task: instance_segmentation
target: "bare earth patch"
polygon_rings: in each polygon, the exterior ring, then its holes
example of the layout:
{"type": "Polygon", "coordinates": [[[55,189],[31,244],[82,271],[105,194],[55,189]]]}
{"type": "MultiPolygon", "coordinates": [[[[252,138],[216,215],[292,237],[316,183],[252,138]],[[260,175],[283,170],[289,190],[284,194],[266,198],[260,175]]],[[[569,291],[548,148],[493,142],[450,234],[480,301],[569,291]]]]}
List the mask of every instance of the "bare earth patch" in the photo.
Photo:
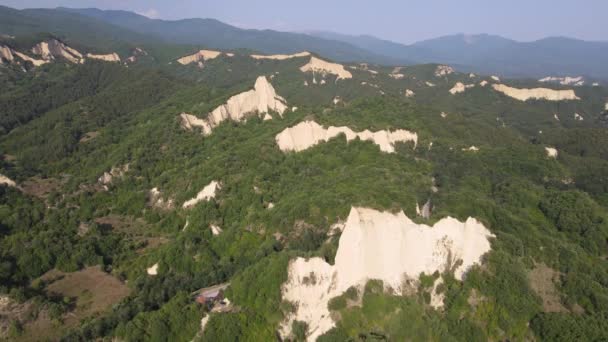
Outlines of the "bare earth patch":
{"type": "Polygon", "coordinates": [[[568,312],[567,308],[563,306],[560,299],[560,295],[556,287],[555,283],[559,281],[560,273],[550,268],[544,264],[537,264],[535,268],[528,273],[528,278],[530,282],[530,285],[534,291],[542,300],[543,312],[568,312]]]}
{"type": "Polygon", "coordinates": [[[41,178],[36,176],[28,179],[21,184],[22,190],[25,194],[44,199],[51,193],[60,189],[62,185],[61,180],[54,178],[41,178]]]}

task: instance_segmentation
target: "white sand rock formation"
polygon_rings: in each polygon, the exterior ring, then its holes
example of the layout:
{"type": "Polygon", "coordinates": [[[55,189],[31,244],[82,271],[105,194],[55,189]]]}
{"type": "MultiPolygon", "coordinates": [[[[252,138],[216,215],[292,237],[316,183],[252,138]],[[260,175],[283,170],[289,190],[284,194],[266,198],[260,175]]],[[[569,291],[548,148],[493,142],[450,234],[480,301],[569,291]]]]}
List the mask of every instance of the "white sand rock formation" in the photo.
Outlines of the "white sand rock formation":
{"type": "Polygon", "coordinates": [[[482,81],[478,84],[483,87],[484,87],[489,83],[485,80],[482,81]]]}
{"type": "Polygon", "coordinates": [[[553,158],[557,158],[558,154],[558,152],[556,148],[552,147],[545,147],[545,150],[548,157],[553,158]]]}
{"type": "Polygon", "coordinates": [[[340,64],[328,62],[318,58],[314,56],[311,56],[310,62],[306,64],[299,69],[303,72],[309,72],[318,73],[322,75],[332,74],[337,76],[337,80],[342,79],[348,79],[352,78],[352,74],[344,68],[344,66],[340,64]]]}
{"type": "Polygon", "coordinates": [[[111,184],[114,178],[122,178],[129,169],[130,165],[128,163],[124,165],[119,167],[112,167],[112,169],[108,172],[104,172],[104,174],[97,179],[100,184],[107,185],[111,184]]]}
{"type": "Polygon", "coordinates": [[[442,118],[447,118],[448,114],[444,112],[441,112],[440,115],[442,118]]]}
{"type": "Polygon", "coordinates": [[[554,83],[558,83],[562,85],[583,86],[585,83],[585,79],[581,76],[577,76],[579,77],[548,77],[542,78],[537,81],[545,83],[547,82],[554,83]]]}
{"type": "Polygon", "coordinates": [[[574,119],[578,121],[583,121],[584,119],[580,114],[576,113],[574,113],[574,119]]]}
{"type": "Polygon", "coordinates": [[[177,60],[177,62],[183,65],[189,65],[187,64],[197,63],[199,67],[203,67],[203,62],[211,60],[216,58],[223,53],[219,51],[209,50],[200,50],[194,54],[182,57],[177,60]]]}
{"type": "Polygon", "coordinates": [[[212,224],[211,223],[210,228],[211,230],[213,235],[215,236],[220,235],[223,231],[219,226],[212,224]]]}
{"type": "Polygon", "coordinates": [[[35,59],[22,53],[15,51],[13,51],[14,55],[18,57],[24,61],[30,62],[35,66],[40,66],[49,63],[49,61],[43,60],[35,59]]]}
{"type": "Polygon", "coordinates": [[[404,78],[405,76],[404,74],[400,73],[391,73],[389,74],[388,75],[388,76],[394,79],[399,80],[404,78]]]}
{"type": "Polygon", "coordinates": [[[220,182],[216,181],[211,181],[210,183],[197,193],[196,197],[189,200],[184,203],[182,207],[186,209],[193,207],[200,202],[204,201],[208,201],[215,198],[217,190],[221,188],[220,182]]]}
{"type": "Polygon", "coordinates": [[[156,208],[165,210],[169,210],[174,208],[174,203],[173,199],[169,199],[165,200],[162,195],[161,191],[156,187],[149,191],[148,198],[149,202],[148,202],[151,206],[156,208]]]}
{"type": "Polygon", "coordinates": [[[491,79],[497,82],[500,82],[500,78],[494,75],[493,76],[492,74],[491,79]]]}
{"type": "Polygon", "coordinates": [[[14,61],[14,57],[12,51],[12,49],[7,46],[1,45],[0,46],[0,62],[4,63],[4,61],[10,62],[9,63],[14,61]]]}
{"type": "Polygon", "coordinates": [[[454,73],[454,69],[452,67],[445,65],[438,65],[435,71],[435,76],[438,77],[446,76],[450,74],[454,73]]]}
{"type": "Polygon", "coordinates": [[[493,89],[515,99],[522,101],[526,101],[532,99],[541,99],[549,101],[579,100],[581,99],[575,95],[574,90],[556,90],[545,88],[522,89],[510,87],[502,84],[492,84],[493,89]]]}
{"type": "Polygon", "coordinates": [[[460,82],[458,82],[454,85],[455,86],[448,91],[453,95],[464,92],[467,89],[471,88],[475,86],[474,84],[468,84],[466,85],[460,82]]]}
{"type": "Polygon", "coordinates": [[[5,185],[11,187],[15,187],[17,186],[16,182],[9,178],[1,174],[0,175],[0,185],[5,185]]]}
{"type": "Polygon", "coordinates": [[[371,279],[379,279],[399,294],[403,294],[406,289],[403,285],[405,280],[417,281],[421,273],[430,274],[452,269],[457,280],[461,280],[466,271],[474,265],[481,263],[482,256],[491,250],[490,239],[494,235],[473,217],[462,222],[450,217],[442,219],[432,227],[412,222],[402,211],[396,214],[364,208],[352,207],[340,239],[334,267],[318,257],[309,259],[297,258],[291,261],[288,270],[288,280],[282,285],[282,298],[295,304],[296,312],[282,321],[280,333],[284,337],[289,335],[292,322],[296,320],[308,323],[310,334],[307,341],[312,341],[335,326],[327,306],[329,300],[344,293],[349,287],[362,285],[371,279]]]}
{"type": "Polygon", "coordinates": [[[208,114],[206,119],[200,119],[190,114],[182,113],[180,116],[182,127],[189,129],[196,127],[200,127],[204,135],[210,135],[213,129],[225,120],[242,121],[252,114],[262,115],[272,111],[276,112],[281,116],[288,109],[285,99],[278,95],[272,86],[264,76],[259,76],[255,83],[254,89],[238,94],[228,99],[226,103],[218,107],[208,114]]]}
{"type": "Polygon", "coordinates": [[[462,151],[470,151],[475,152],[479,151],[479,148],[473,145],[474,146],[471,146],[467,148],[463,148],[462,151]]]}
{"type": "Polygon", "coordinates": [[[431,82],[427,81],[424,83],[429,87],[435,87],[435,84],[431,82]]]}
{"type": "Polygon", "coordinates": [[[158,270],[159,264],[157,263],[152,266],[148,268],[147,269],[147,274],[153,276],[157,275],[158,274],[158,270]]]}
{"type": "Polygon", "coordinates": [[[58,58],[63,58],[67,60],[72,63],[80,64],[84,62],[84,56],[78,51],[55,39],[52,39],[47,41],[41,42],[36,45],[32,48],[32,53],[41,56],[43,60],[48,61],[54,60],[58,58]]]}
{"type": "Polygon", "coordinates": [[[415,95],[415,94],[412,90],[408,89],[406,89],[405,92],[405,96],[409,98],[414,97],[415,95]]]}
{"type": "Polygon", "coordinates": [[[120,63],[122,61],[117,53],[105,54],[94,54],[88,53],[86,58],[89,58],[103,61],[110,62],[120,63]]]}
{"type": "Polygon", "coordinates": [[[292,127],[285,129],[275,137],[278,147],[284,152],[291,151],[300,152],[316,145],[322,142],[326,142],[344,133],[348,141],[358,138],[364,141],[370,141],[379,146],[380,150],[387,153],[395,153],[395,144],[398,142],[406,142],[410,141],[414,142],[414,149],[419,141],[416,133],[401,129],[392,132],[384,130],[375,132],[367,130],[360,132],[356,132],[346,126],[336,127],[332,126],[325,128],[314,121],[304,121],[292,127]]]}
{"type": "Polygon", "coordinates": [[[285,60],[289,59],[296,58],[306,57],[311,55],[310,52],[305,51],[293,54],[287,54],[265,55],[260,55],[256,54],[250,55],[251,58],[259,60],[285,60]]]}

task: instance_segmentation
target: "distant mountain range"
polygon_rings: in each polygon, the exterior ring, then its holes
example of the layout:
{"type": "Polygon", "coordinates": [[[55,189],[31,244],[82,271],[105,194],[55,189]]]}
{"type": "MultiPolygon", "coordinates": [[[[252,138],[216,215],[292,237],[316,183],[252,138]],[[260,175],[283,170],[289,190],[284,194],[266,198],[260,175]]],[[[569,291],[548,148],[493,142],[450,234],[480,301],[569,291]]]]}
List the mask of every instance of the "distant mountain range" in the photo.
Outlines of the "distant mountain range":
{"type": "Polygon", "coordinates": [[[96,9],[73,9],[65,8],[16,10],[0,6],[0,34],[17,34],[21,32],[7,32],[4,28],[9,27],[15,31],[14,26],[23,23],[23,30],[34,32],[47,30],[65,35],[77,35],[84,39],[89,35],[97,40],[101,36],[110,41],[123,40],[158,40],[166,43],[199,45],[217,49],[250,49],[265,53],[292,53],[306,50],[337,61],[348,62],[358,61],[390,65],[429,63],[440,63],[449,64],[460,70],[513,77],[584,76],[590,79],[608,80],[608,42],[591,42],[562,37],[551,37],[532,42],[519,42],[498,36],[484,34],[476,35],[457,34],[419,42],[408,45],[393,42],[366,35],[358,36],[316,31],[305,33],[282,32],[271,30],[241,29],[213,19],[186,19],[173,21],[153,19],[127,11],[107,11],[96,9]]]}

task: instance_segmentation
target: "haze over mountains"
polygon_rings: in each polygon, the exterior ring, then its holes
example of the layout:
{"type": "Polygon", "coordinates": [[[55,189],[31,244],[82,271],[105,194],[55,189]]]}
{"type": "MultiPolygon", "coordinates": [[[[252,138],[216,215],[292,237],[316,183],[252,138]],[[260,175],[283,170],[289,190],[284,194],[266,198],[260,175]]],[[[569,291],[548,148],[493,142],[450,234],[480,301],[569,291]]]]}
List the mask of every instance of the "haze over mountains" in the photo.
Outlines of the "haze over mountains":
{"type": "Polygon", "coordinates": [[[593,79],[608,79],[608,42],[592,42],[562,37],[551,37],[531,42],[520,42],[498,36],[484,34],[474,35],[455,34],[406,45],[366,35],[358,36],[316,31],[297,33],[268,30],[241,29],[213,19],[187,19],[171,21],[150,18],[128,11],[59,8],[55,9],[28,9],[19,11],[2,7],[2,14],[10,13],[6,23],[18,20],[24,22],[34,21],[27,29],[31,30],[40,19],[46,21],[45,26],[54,26],[59,34],[66,31],[61,27],[67,25],[88,25],[83,30],[91,29],[109,31],[116,35],[116,39],[131,40],[147,37],[180,44],[197,44],[216,49],[250,49],[265,53],[292,53],[307,50],[344,63],[356,61],[392,65],[431,63],[451,64],[459,70],[500,75],[511,77],[584,76],[593,79]]]}

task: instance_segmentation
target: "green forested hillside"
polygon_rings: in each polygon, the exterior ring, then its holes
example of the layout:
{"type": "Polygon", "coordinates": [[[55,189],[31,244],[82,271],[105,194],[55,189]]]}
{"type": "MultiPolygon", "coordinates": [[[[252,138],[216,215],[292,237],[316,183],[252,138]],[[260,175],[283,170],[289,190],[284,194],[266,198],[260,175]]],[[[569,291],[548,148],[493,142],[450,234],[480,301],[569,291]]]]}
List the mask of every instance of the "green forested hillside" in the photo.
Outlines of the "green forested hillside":
{"type": "MultiPolygon", "coordinates": [[[[608,90],[602,87],[575,87],[577,101],[516,100],[492,89],[492,78],[456,73],[436,77],[437,64],[410,66],[398,71],[405,76],[395,79],[393,68],[375,65],[346,65],[353,78],[336,80],[336,76],[300,72],[311,57],[277,60],[254,60],[242,49],[204,62],[204,67],[178,64],[175,58],[195,52],[199,47],[142,44],[155,58],[131,64],[90,61],[78,65],[58,61],[24,71],[10,64],[0,66],[0,117],[3,130],[0,135],[1,174],[15,181],[17,186],[0,185],[0,338],[10,340],[87,340],[116,338],[131,341],[157,340],[254,341],[276,340],[280,322],[295,309],[281,295],[291,258],[319,256],[333,264],[340,236],[330,234],[330,226],[346,219],[352,205],[404,213],[416,222],[431,224],[447,216],[479,219],[494,235],[491,252],[459,282],[448,269],[443,275],[444,308],[430,307],[430,288],[439,274],[420,276],[418,289],[406,297],[389,293],[375,280],[329,301],[336,327],[320,337],[320,341],[396,340],[471,341],[500,340],[605,340],[608,309],[608,196],[605,112],[608,90]],[[183,128],[178,117],[183,111],[201,118],[234,95],[251,89],[258,76],[265,76],[289,107],[282,116],[270,112],[272,121],[253,115],[244,122],[224,121],[207,136],[183,128]],[[301,152],[284,153],[276,144],[276,134],[307,119],[326,126],[347,126],[357,131],[407,129],[418,134],[418,143],[397,143],[395,153],[384,153],[372,142],[338,137],[301,152]],[[76,293],[60,285],[72,276],[92,273],[91,266],[100,266],[104,276],[120,282],[124,296],[112,296],[112,287],[83,288],[76,293]],[[229,310],[211,313],[209,306],[196,304],[193,291],[228,282],[229,310]],[[213,180],[222,184],[215,198],[186,209],[182,205],[213,180]],[[431,200],[434,208],[429,218],[416,216],[416,205],[431,200]],[[461,93],[449,94],[457,82],[476,85],[461,93]],[[551,159],[544,147],[555,147],[559,155],[551,159]],[[100,303],[94,293],[103,292],[107,301],[100,303]],[[103,181],[104,172],[113,173],[110,182],[103,181]],[[208,317],[205,330],[201,332],[201,318],[208,317]],[[211,225],[221,227],[221,234],[214,234],[211,225]]],[[[301,341],[311,333],[304,322],[295,322],[290,338],[301,341]]],[[[502,81],[517,88],[548,86],[530,80],[502,81]]]]}

